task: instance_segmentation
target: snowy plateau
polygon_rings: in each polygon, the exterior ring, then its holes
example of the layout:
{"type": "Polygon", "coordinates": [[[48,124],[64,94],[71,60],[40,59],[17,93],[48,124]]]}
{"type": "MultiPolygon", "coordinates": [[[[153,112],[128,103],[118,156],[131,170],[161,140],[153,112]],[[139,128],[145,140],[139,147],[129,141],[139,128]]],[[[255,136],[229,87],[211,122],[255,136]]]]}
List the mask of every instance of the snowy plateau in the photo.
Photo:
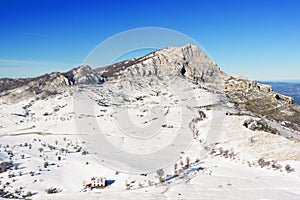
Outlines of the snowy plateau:
{"type": "MultiPolygon", "coordinates": [[[[182,47],[169,47],[144,56],[101,68],[93,69],[89,66],[81,66],[65,73],[56,72],[38,77],[25,79],[0,79],[0,198],[21,199],[206,199],[300,199],[300,107],[289,97],[273,92],[272,87],[243,78],[227,75],[196,46],[187,45],[182,47]],[[92,142],[94,136],[105,138],[115,149],[128,154],[122,154],[106,149],[105,156],[94,150],[92,142]],[[104,186],[94,187],[94,181],[101,177],[113,181],[104,186]],[[136,155],[145,161],[128,162],[127,155],[136,155]],[[159,158],[150,156],[161,151],[159,158]],[[156,130],[160,133],[151,135],[151,130],[156,130]],[[93,112],[85,111],[86,106],[93,112]],[[171,151],[163,151],[170,146],[171,151]]],[[[99,145],[105,145],[100,141],[99,145]]]]}

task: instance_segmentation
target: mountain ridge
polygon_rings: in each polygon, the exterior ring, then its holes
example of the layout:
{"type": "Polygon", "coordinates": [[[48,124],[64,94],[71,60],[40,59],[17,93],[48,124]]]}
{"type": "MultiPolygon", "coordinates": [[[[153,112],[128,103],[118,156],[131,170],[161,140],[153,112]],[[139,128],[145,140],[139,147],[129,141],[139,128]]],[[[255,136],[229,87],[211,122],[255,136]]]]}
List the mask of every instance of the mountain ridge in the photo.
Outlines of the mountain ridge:
{"type": "MultiPolygon", "coordinates": [[[[198,82],[207,82],[220,84],[228,76],[198,48],[195,46],[189,44],[183,47],[170,47],[154,52],[142,57],[124,61],[104,67],[93,69],[88,65],[83,65],[65,72],[54,72],[36,77],[30,78],[13,79],[5,78],[0,79],[0,96],[10,95],[13,93],[24,93],[24,96],[33,95],[38,95],[44,93],[55,93],[63,86],[70,86],[84,84],[101,84],[108,81],[118,79],[129,74],[133,76],[166,75],[183,75],[189,79],[198,82]]],[[[15,95],[19,98],[23,95],[15,95]]]]}
{"type": "Polygon", "coordinates": [[[63,92],[70,87],[78,85],[110,84],[117,81],[122,83],[118,87],[127,87],[131,85],[131,80],[136,80],[135,84],[147,85],[151,84],[149,79],[143,77],[151,77],[155,76],[161,79],[169,77],[180,77],[211,92],[223,94],[227,99],[227,101],[234,104],[235,108],[243,112],[249,111],[258,116],[269,116],[270,119],[275,119],[279,121],[289,121],[292,128],[300,130],[297,124],[300,124],[297,119],[300,114],[300,110],[297,105],[294,105],[294,99],[290,97],[274,92],[272,86],[242,78],[236,78],[228,75],[219,68],[217,64],[210,59],[207,55],[194,45],[189,44],[182,47],[170,47],[159,50],[138,58],[135,58],[117,63],[104,67],[93,69],[88,65],[83,65],[63,73],[55,72],[37,77],[26,79],[0,79],[0,96],[5,98],[9,101],[17,102],[25,98],[30,98],[43,99],[63,92]],[[282,114],[273,114],[278,112],[282,114]],[[293,113],[292,115],[284,113],[293,113]],[[138,80],[142,81],[139,84],[138,80]]]}
{"type": "Polygon", "coordinates": [[[264,84],[272,85],[272,86],[274,90],[275,91],[281,94],[283,94],[287,96],[293,97],[295,101],[299,106],[300,104],[300,82],[296,82],[290,81],[292,82],[272,81],[257,81],[264,84]]]}

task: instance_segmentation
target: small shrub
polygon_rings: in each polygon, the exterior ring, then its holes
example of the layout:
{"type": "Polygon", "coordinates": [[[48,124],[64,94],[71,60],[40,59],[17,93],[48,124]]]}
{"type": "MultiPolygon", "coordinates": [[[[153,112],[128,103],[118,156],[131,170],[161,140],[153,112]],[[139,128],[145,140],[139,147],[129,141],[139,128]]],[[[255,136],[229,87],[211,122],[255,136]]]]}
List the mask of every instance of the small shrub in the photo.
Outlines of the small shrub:
{"type": "Polygon", "coordinates": [[[288,172],[292,171],[292,169],[290,165],[288,164],[285,166],[285,170],[288,172]]]}
{"type": "Polygon", "coordinates": [[[12,167],[12,162],[10,161],[11,162],[4,161],[0,163],[0,173],[5,172],[10,168],[12,167]]]}
{"type": "Polygon", "coordinates": [[[38,150],[40,153],[44,150],[41,146],[38,150]]]}
{"type": "Polygon", "coordinates": [[[62,191],[58,188],[54,188],[53,187],[46,189],[47,194],[53,194],[61,192],[62,191]]]}
{"type": "Polygon", "coordinates": [[[32,196],[32,192],[30,191],[29,190],[26,194],[22,195],[23,198],[27,198],[32,196]]]}

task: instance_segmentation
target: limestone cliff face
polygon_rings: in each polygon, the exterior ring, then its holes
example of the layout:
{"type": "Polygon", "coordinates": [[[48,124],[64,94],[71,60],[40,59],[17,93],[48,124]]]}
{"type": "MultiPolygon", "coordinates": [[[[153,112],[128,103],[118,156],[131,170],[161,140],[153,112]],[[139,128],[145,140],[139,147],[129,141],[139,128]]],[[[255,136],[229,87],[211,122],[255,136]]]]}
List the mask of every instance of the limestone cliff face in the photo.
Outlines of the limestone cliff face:
{"type": "Polygon", "coordinates": [[[180,48],[175,47],[171,47],[154,52],[147,55],[143,57],[126,61],[103,68],[96,69],[96,71],[104,76],[106,80],[114,80],[128,75],[129,74],[132,76],[143,76],[158,75],[162,76],[179,75],[183,76],[195,82],[212,83],[222,84],[224,80],[228,78],[228,75],[221,71],[219,67],[211,60],[197,47],[193,45],[187,45],[180,48]]]}
{"type": "Polygon", "coordinates": [[[272,92],[272,86],[259,83],[246,79],[241,79],[230,77],[225,83],[225,91],[242,90],[252,89],[259,90],[265,92],[272,92]]]}
{"type": "Polygon", "coordinates": [[[294,104],[294,99],[291,97],[286,96],[281,94],[275,93],[274,92],[273,97],[275,100],[282,100],[288,103],[289,104],[294,104]]]}
{"type": "MultiPolygon", "coordinates": [[[[241,91],[246,91],[253,90],[258,91],[262,93],[265,93],[272,96],[272,101],[283,101],[289,104],[294,104],[294,99],[291,97],[290,97],[273,92],[272,86],[260,83],[253,81],[247,79],[230,77],[228,80],[227,79],[224,86],[225,92],[229,93],[241,91]]],[[[253,94],[253,98],[255,98],[255,97],[253,94]]],[[[256,98],[259,98],[258,95],[256,98]]]]}

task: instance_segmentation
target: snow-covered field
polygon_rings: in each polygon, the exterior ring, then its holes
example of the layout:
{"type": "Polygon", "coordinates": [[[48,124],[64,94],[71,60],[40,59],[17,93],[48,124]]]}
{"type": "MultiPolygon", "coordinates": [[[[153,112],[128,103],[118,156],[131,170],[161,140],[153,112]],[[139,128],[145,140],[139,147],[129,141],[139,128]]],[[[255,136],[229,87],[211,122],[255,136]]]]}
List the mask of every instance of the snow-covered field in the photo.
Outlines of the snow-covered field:
{"type": "MultiPolygon", "coordinates": [[[[68,88],[64,93],[41,100],[32,99],[12,104],[1,99],[0,106],[0,162],[11,162],[5,171],[0,174],[0,190],[10,193],[13,198],[26,197],[36,199],[190,199],[300,199],[300,141],[289,140],[281,136],[259,131],[252,131],[243,126],[243,122],[252,117],[248,116],[234,116],[225,115],[226,108],[221,106],[222,97],[195,86],[191,88],[194,97],[188,97],[188,93],[176,97],[176,92],[172,94],[167,86],[157,85],[132,88],[117,83],[109,87],[89,86],[94,104],[94,114],[97,124],[90,124],[91,132],[100,130],[110,142],[122,151],[147,153],[157,151],[163,146],[167,146],[172,143],[172,137],[185,125],[184,134],[191,138],[189,145],[182,150],[175,142],[175,147],[180,150],[175,162],[162,166],[164,171],[160,181],[157,172],[134,173],[124,172],[133,163],[126,163],[126,159],[119,158],[118,169],[107,161],[109,154],[101,161],[96,153],[90,150],[89,145],[78,131],[78,121],[92,116],[76,112],[81,109],[74,108],[72,92],[68,88]],[[153,105],[161,105],[164,115],[164,122],[161,134],[154,137],[151,143],[139,143],[133,138],[124,136],[114,121],[119,121],[125,108],[129,110],[130,117],[138,128],[146,128],[160,119],[159,108],[157,113],[153,105]],[[113,184],[105,188],[91,190],[84,187],[94,176],[115,180],[113,184]],[[197,103],[195,107],[183,110],[190,103],[183,104],[192,100],[197,103]],[[198,110],[202,110],[206,115],[203,120],[192,120],[199,118],[198,110]],[[183,116],[183,111],[186,122],[175,116],[183,116]],[[50,190],[55,188],[57,193],[48,194],[50,190]],[[174,163],[178,164],[175,171],[174,163]],[[258,162],[263,157],[263,162],[258,162]]],[[[131,126],[124,125],[121,129],[132,133],[131,126]]],[[[179,90],[185,91],[178,81],[175,86],[179,90]]]]}

